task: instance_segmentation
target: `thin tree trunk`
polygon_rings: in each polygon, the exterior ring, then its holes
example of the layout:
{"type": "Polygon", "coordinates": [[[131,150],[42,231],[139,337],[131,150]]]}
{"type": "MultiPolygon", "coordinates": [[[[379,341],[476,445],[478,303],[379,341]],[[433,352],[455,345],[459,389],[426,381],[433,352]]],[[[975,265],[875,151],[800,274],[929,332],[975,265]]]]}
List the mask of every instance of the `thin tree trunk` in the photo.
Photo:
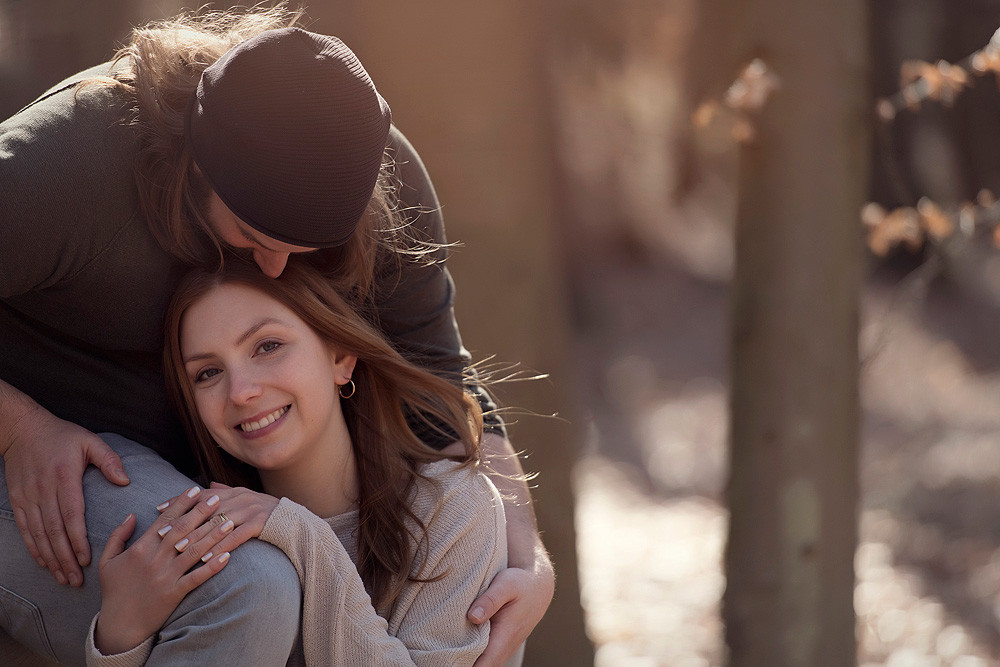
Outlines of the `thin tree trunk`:
{"type": "Polygon", "coordinates": [[[824,3],[756,0],[741,4],[744,59],[760,57],[781,77],[782,86],[756,118],[757,139],[742,149],[733,314],[731,477],[728,492],[731,520],[726,556],[727,588],[724,599],[724,617],[731,664],[739,667],[824,666],[856,664],[853,559],[857,541],[858,465],[858,307],[861,267],[859,212],[867,186],[868,121],[871,107],[867,82],[867,3],[863,0],[824,3]]]}

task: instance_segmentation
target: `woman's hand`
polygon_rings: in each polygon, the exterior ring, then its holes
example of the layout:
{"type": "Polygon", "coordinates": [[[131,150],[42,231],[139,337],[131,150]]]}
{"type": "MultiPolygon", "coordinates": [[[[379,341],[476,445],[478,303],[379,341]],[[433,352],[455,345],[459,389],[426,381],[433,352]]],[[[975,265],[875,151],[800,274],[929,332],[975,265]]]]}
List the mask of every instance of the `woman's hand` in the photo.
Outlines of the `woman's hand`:
{"type": "MultiPolygon", "coordinates": [[[[217,550],[231,551],[251,538],[259,537],[266,522],[279,501],[277,498],[242,487],[230,487],[213,481],[210,486],[211,492],[221,498],[216,511],[223,512],[234,524],[234,530],[219,543],[217,550]]],[[[162,513],[174,507],[184,496],[169,499],[157,507],[162,513]]],[[[193,532],[192,541],[203,538],[209,531],[211,527],[201,527],[193,532]]]]}
{"type": "Polygon", "coordinates": [[[132,513],[111,533],[98,565],[102,596],[102,604],[95,633],[95,645],[105,656],[121,653],[137,646],[159,630],[186,594],[220,571],[229,560],[229,552],[218,547],[233,530],[234,523],[219,512],[220,497],[195,487],[175,499],[170,511],[165,511],[133,545],[125,550],[125,545],[137,523],[132,513]]]}
{"type": "Polygon", "coordinates": [[[58,583],[79,586],[83,583],[82,567],[91,563],[91,552],[86,533],[82,479],[88,464],[96,465],[110,482],[123,486],[129,483],[120,458],[102,439],[84,428],[56,417],[39,406],[30,404],[12,426],[1,444],[5,461],[7,486],[15,520],[27,550],[40,566],[48,568],[58,583]]]}

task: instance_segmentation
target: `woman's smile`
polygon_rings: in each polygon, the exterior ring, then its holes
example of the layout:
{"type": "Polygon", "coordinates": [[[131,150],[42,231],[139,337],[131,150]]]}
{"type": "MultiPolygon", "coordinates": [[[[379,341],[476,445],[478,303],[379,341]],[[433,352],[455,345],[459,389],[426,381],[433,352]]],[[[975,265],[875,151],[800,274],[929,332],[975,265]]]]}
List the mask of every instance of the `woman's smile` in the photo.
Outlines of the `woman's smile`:
{"type": "Polygon", "coordinates": [[[292,406],[286,405],[261,417],[255,417],[249,420],[239,423],[235,428],[245,438],[251,439],[265,436],[277,429],[280,424],[288,413],[292,406]]]}

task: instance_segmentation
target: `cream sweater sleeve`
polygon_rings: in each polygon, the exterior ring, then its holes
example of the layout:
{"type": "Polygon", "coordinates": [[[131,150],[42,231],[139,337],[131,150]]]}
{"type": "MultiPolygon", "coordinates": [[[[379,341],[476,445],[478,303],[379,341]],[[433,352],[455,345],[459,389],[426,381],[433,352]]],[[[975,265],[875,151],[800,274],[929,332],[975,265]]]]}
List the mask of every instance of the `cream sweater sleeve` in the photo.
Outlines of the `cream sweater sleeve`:
{"type": "Polygon", "coordinates": [[[411,506],[426,524],[434,517],[426,544],[417,553],[424,570],[414,569],[422,579],[444,574],[443,578],[429,583],[407,582],[388,621],[376,614],[353,561],[329,523],[289,500],[282,499],[269,518],[260,537],[285,551],[297,570],[303,589],[302,639],[305,658],[309,667],[327,665],[472,665],[486,647],[490,624],[473,625],[465,618],[470,605],[506,564],[505,525],[501,500],[494,486],[483,474],[465,469],[458,470],[448,461],[428,465],[424,472],[438,482],[440,494],[430,484],[420,484],[411,506]]]}
{"type": "Polygon", "coordinates": [[[102,654],[95,644],[95,632],[99,613],[92,620],[88,633],[85,651],[87,667],[142,667],[151,653],[154,644],[155,636],[150,636],[140,645],[124,653],[109,655],[102,654]]]}

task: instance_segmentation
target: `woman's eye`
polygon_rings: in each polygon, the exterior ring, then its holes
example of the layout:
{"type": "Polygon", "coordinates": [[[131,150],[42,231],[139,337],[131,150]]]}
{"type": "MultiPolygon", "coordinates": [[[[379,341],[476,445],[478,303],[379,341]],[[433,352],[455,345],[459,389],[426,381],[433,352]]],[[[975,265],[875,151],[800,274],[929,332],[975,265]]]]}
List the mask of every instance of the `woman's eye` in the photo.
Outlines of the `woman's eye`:
{"type": "Polygon", "coordinates": [[[195,378],[195,382],[202,382],[212,378],[216,376],[222,370],[214,368],[213,368],[200,371],[195,378]]]}
{"type": "Polygon", "coordinates": [[[275,341],[266,341],[261,343],[258,349],[261,352],[268,353],[273,352],[279,348],[281,344],[275,341]]]}

